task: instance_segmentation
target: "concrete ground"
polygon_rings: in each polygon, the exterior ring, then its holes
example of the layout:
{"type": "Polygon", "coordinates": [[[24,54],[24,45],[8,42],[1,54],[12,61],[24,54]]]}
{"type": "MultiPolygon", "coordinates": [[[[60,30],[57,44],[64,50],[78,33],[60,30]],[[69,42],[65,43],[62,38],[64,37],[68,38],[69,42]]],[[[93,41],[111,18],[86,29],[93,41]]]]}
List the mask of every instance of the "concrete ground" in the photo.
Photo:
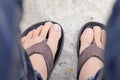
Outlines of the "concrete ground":
{"type": "Polygon", "coordinates": [[[23,31],[30,26],[38,22],[46,20],[50,20],[55,21],[59,23],[63,26],[65,36],[64,47],[62,54],[58,63],[56,67],[53,72],[52,77],[51,75],[51,80],[76,80],[77,59],[76,46],[76,45],[78,33],[82,26],[86,23],[90,21],[95,21],[100,22],[106,24],[109,16],[110,16],[113,4],[114,4],[115,0],[24,0],[24,15],[23,19],[21,23],[21,30],[23,31]]]}

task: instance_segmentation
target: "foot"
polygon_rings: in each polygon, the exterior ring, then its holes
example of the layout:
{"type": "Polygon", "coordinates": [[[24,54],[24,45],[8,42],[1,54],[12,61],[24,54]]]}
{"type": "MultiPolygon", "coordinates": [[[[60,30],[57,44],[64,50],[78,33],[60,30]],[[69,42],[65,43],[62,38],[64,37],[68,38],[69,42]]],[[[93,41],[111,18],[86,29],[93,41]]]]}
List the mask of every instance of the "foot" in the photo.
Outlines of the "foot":
{"type": "MultiPolygon", "coordinates": [[[[45,25],[42,25],[36,29],[33,30],[29,32],[26,36],[22,38],[22,43],[24,48],[27,49],[33,45],[37,43],[42,42],[45,38],[46,40],[46,37],[49,31],[49,36],[47,42],[48,46],[51,48],[53,55],[53,59],[55,56],[55,54],[57,50],[58,42],[61,36],[61,28],[58,24],[54,24],[50,22],[46,22],[45,25]]],[[[35,70],[37,70],[42,76],[44,80],[47,80],[47,69],[45,61],[42,55],[40,54],[34,54],[30,56],[30,59],[35,70]]]]}
{"type": "MultiPolygon", "coordinates": [[[[80,40],[81,40],[80,54],[88,47],[90,46],[93,41],[95,41],[96,44],[99,48],[104,49],[105,41],[106,35],[105,37],[106,33],[105,35],[105,30],[102,30],[99,26],[95,26],[93,29],[89,28],[85,29],[82,35],[81,36],[80,40]]],[[[97,58],[95,57],[90,58],[86,63],[85,63],[80,72],[79,79],[80,80],[86,80],[91,77],[94,77],[98,70],[102,68],[103,66],[103,62],[97,58]]]]}

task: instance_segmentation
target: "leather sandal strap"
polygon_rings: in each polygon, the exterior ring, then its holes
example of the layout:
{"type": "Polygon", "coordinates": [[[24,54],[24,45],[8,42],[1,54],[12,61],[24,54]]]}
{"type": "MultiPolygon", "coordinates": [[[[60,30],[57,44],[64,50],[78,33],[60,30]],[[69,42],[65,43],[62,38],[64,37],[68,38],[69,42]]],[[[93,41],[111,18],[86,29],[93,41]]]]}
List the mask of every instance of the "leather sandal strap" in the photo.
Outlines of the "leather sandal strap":
{"type": "Polygon", "coordinates": [[[91,45],[83,51],[80,55],[78,59],[78,71],[77,69],[79,75],[82,68],[85,63],[86,62],[92,57],[96,57],[100,59],[100,60],[104,62],[104,56],[103,58],[104,52],[101,48],[97,47],[98,46],[94,43],[91,45]]]}
{"type": "Polygon", "coordinates": [[[49,78],[53,69],[54,63],[53,56],[52,52],[50,48],[47,44],[47,41],[45,40],[41,42],[34,45],[27,49],[27,52],[29,56],[30,56],[35,53],[36,55],[36,53],[41,54],[44,58],[47,66],[47,70],[48,76],[49,78]]]}

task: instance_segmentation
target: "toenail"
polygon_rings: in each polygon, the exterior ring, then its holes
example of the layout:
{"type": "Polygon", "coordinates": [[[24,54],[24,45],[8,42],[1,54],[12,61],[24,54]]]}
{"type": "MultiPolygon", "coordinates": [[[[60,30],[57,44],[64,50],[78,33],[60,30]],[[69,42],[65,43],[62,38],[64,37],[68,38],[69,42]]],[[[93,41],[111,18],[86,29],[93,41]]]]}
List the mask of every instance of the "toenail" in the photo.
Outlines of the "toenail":
{"type": "Polygon", "coordinates": [[[48,24],[52,24],[52,22],[46,22],[45,25],[48,24]]]}
{"type": "Polygon", "coordinates": [[[60,30],[60,26],[57,24],[53,24],[53,30],[55,30],[59,31],[60,30]]]}
{"type": "Polygon", "coordinates": [[[92,29],[89,28],[85,30],[85,33],[92,33],[92,29]]]}

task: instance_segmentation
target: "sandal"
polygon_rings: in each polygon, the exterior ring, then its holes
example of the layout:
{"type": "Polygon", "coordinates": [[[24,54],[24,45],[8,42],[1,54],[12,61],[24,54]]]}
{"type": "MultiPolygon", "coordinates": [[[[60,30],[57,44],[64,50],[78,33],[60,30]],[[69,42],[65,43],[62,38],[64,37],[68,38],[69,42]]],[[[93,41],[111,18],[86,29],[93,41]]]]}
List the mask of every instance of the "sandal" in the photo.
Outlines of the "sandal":
{"type": "MultiPolygon", "coordinates": [[[[54,59],[53,61],[53,57],[52,52],[50,48],[47,44],[46,42],[47,42],[49,31],[46,38],[47,39],[39,43],[35,44],[27,49],[26,51],[27,51],[28,56],[30,56],[35,53],[39,53],[40,54],[44,57],[47,67],[47,74],[48,72],[47,76],[48,74],[47,80],[49,79],[54,68],[56,64],[57,63],[60,56],[63,48],[64,38],[64,33],[61,25],[59,24],[61,28],[61,34],[62,32],[61,37],[59,41],[57,51],[54,59]]],[[[41,22],[34,25],[29,28],[25,31],[23,32],[22,37],[26,36],[28,33],[34,29],[38,28],[39,26],[43,25],[47,22],[48,22],[50,21],[43,21],[45,22],[41,22]]],[[[58,23],[51,21],[50,22],[52,22],[54,24],[58,24],[58,23]]]]}
{"type": "Polygon", "coordinates": [[[92,28],[92,30],[94,26],[99,26],[103,29],[105,30],[106,26],[105,28],[105,25],[102,24],[97,22],[90,22],[86,24],[85,24],[80,31],[78,36],[77,47],[77,52],[78,60],[77,73],[77,80],[79,80],[79,78],[80,72],[83,66],[91,57],[95,57],[99,58],[103,63],[104,61],[104,56],[103,58],[104,52],[101,48],[97,47],[96,43],[93,41],[91,45],[84,50],[81,54],[82,55],[79,55],[80,51],[80,49],[81,43],[80,38],[83,32],[86,28],[92,28]]]}

